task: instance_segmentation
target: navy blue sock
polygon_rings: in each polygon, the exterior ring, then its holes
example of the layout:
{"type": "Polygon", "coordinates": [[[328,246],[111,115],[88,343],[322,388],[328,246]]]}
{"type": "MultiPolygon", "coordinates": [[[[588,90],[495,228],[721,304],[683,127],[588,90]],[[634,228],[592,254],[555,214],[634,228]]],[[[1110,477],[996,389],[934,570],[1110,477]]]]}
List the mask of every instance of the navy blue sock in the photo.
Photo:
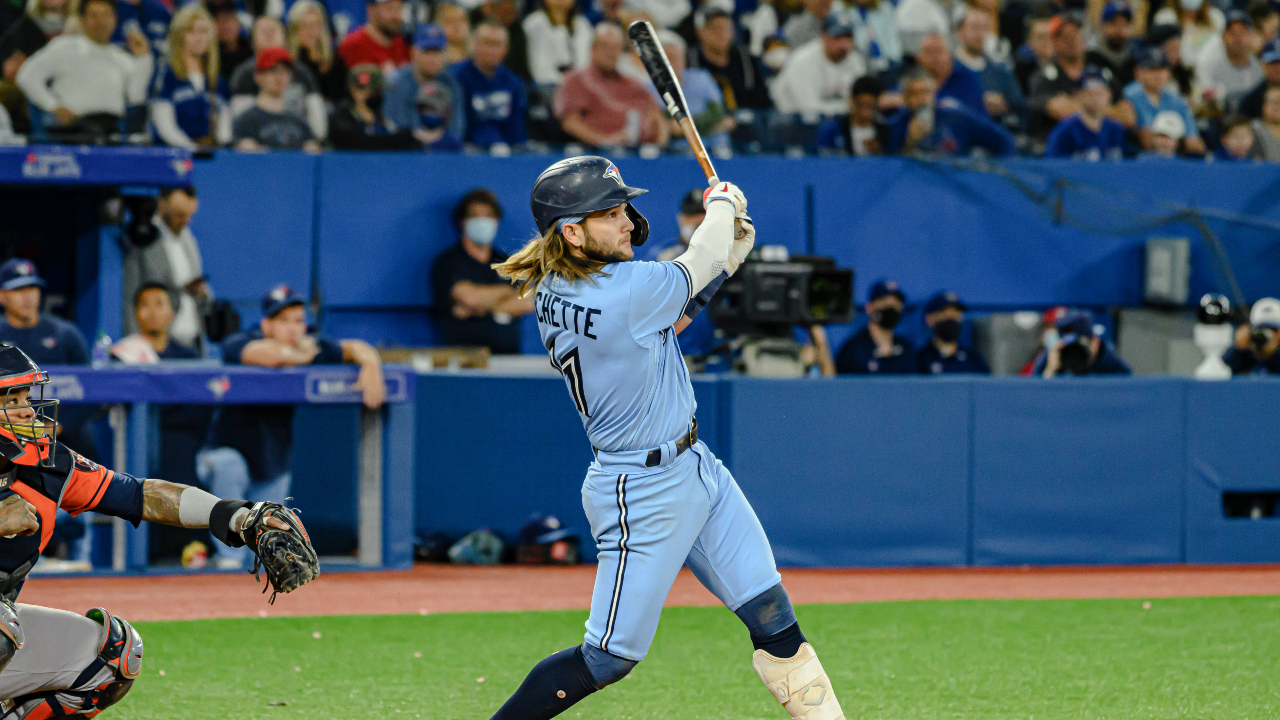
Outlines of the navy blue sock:
{"type": "Polygon", "coordinates": [[[558,715],[596,690],[596,683],[586,663],[580,645],[550,655],[535,666],[518,689],[491,719],[494,720],[547,720],[558,715]]]}
{"type": "Polygon", "coordinates": [[[755,649],[763,650],[775,658],[784,659],[795,657],[801,646],[806,640],[799,627],[798,621],[785,629],[773,635],[761,638],[754,635],[750,636],[755,649]]]}

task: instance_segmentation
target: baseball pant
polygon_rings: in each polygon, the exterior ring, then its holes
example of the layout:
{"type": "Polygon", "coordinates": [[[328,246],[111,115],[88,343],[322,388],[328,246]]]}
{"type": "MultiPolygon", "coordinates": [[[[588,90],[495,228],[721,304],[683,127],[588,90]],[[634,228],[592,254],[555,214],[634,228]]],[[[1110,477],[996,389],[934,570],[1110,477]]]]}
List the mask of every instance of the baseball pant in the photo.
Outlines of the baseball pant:
{"type": "Polygon", "coordinates": [[[0,675],[0,718],[44,717],[42,711],[49,709],[45,699],[51,692],[64,709],[90,708],[85,696],[91,690],[117,679],[112,668],[101,664],[94,670],[104,638],[105,628],[87,617],[62,610],[17,603],[16,610],[26,640],[0,675]]]}
{"type": "Polygon", "coordinates": [[[682,565],[688,565],[700,582],[734,612],[743,604],[781,582],[770,545],[755,514],[730,473],[701,441],[667,465],[645,473],[612,472],[598,461],[589,470],[582,489],[583,503],[599,553],[597,574],[585,641],[623,659],[638,661],[645,657],[656,631],[664,601],[682,565]]]}
{"type": "MultiPolygon", "coordinates": [[[[250,476],[248,466],[242,454],[230,447],[204,449],[197,455],[197,472],[199,479],[213,495],[222,498],[242,498],[250,503],[263,502],[283,503],[288,495],[291,485],[291,473],[286,472],[277,477],[264,481],[254,481],[250,476]]],[[[215,539],[212,540],[219,558],[238,560],[242,566],[248,568],[249,552],[247,547],[233,548],[215,539]]]]}

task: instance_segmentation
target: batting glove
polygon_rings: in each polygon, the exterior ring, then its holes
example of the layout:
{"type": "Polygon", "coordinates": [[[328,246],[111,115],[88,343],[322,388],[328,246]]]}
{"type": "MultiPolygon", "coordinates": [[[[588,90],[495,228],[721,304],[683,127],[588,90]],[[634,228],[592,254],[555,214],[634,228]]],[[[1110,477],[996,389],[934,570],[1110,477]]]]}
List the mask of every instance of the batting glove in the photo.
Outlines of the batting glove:
{"type": "Polygon", "coordinates": [[[733,205],[735,217],[742,217],[746,214],[747,201],[741,190],[735,184],[724,182],[718,182],[704,191],[704,208],[708,207],[711,202],[718,200],[728,201],[733,205]]]}
{"type": "Polygon", "coordinates": [[[750,217],[744,215],[735,219],[735,238],[732,244],[729,256],[725,263],[725,272],[731,277],[751,251],[755,241],[755,229],[750,217]]]}

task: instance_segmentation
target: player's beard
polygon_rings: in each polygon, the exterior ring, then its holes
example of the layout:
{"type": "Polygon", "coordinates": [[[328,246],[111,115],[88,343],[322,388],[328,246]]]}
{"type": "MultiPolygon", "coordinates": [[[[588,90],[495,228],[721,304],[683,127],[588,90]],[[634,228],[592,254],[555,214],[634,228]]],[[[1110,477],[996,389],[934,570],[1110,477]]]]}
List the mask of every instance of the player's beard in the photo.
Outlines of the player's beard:
{"type": "Polygon", "coordinates": [[[598,241],[584,228],[584,240],[581,251],[587,258],[601,262],[607,263],[624,262],[631,258],[624,253],[620,245],[610,249],[605,247],[598,241]]]}

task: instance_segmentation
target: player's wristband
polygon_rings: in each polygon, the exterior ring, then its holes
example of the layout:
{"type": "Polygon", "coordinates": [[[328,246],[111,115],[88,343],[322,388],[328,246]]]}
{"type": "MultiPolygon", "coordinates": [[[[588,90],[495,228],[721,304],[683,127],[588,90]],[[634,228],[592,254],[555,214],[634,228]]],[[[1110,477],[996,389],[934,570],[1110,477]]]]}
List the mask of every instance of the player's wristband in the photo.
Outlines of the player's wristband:
{"type": "Polygon", "coordinates": [[[209,517],[209,531],[218,540],[231,547],[242,547],[244,542],[240,535],[231,531],[231,521],[236,512],[244,508],[249,508],[252,504],[245,500],[219,500],[213,508],[209,517]]]}
{"type": "Polygon", "coordinates": [[[697,316],[705,307],[710,301],[714,295],[729,276],[726,272],[723,271],[715,278],[696,295],[688,301],[683,316],[691,320],[697,316]]]}

